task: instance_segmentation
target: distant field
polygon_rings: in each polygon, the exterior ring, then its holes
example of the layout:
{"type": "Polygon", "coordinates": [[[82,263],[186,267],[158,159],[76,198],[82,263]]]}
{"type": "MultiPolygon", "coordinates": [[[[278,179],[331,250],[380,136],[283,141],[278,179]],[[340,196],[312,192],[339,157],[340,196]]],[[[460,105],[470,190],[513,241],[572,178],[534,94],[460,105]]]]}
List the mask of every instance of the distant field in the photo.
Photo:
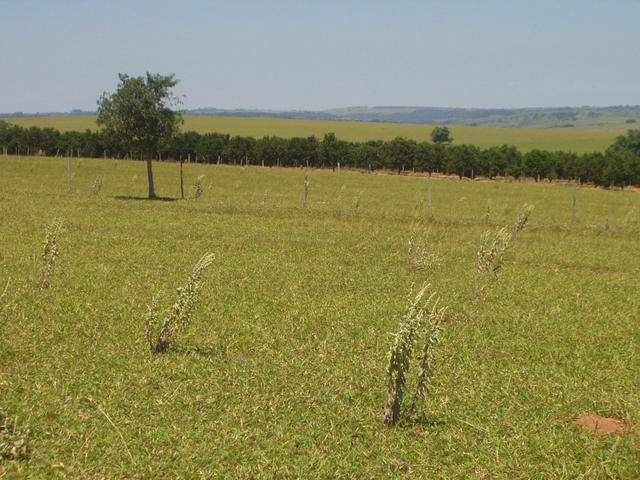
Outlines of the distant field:
{"type": "MultiPolygon", "coordinates": [[[[215,132],[260,137],[268,135],[287,137],[315,135],[319,137],[328,132],[333,132],[341,139],[356,141],[379,139],[388,140],[400,136],[406,137],[421,141],[427,140],[434,125],[342,121],[298,120],[259,118],[196,116],[186,116],[183,129],[203,132],[215,132]]],[[[543,129],[521,128],[478,127],[450,125],[455,144],[467,143],[485,147],[503,144],[513,144],[524,152],[534,149],[563,150],[581,153],[592,151],[603,151],[610,145],[616,136],[624,133],[629,129],[628,125],[613,126],[604,128],[553,128],[543,129]]],[[[94,116],[50,116],[48,117],[26,117],[5,119],[12,123],[24,126],[52,127],[62,130],[80,130],[96,128],[94,116]]]]}

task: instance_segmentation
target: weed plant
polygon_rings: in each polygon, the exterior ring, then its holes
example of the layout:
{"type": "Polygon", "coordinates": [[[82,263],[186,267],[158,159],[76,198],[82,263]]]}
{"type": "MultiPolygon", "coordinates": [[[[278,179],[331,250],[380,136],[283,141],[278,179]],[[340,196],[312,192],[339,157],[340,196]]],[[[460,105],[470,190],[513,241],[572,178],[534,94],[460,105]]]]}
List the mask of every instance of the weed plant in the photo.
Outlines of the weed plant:
{"type": "MultiPolygon", "coordinates": [[[[29,429],[18,425],[18,421],[17,417],[10,417],[0,409],[0,462],[4,460],[25,460],[28,456],[27,440],[30,433],[29,429]]],[[[2,470],[0,471],[1,476],[2,470]]]]}
{"type": "Polygon", "coordinates": [[[41,258],[41,286],[46,289],[50,287],[56,261],[59,255],[59,250],[58,239],[63,227],[62,223],[57,220],[45,226],[45,238],[42,249],[41,258]]]}
{"type": "Polygon", "coordinates": [[[159,315],[158,294],[154,295],[147,308],[146,321],[146,336],[149,347],[154,354],[166,351],[178,332],[186,329],[192,319],[193,311],[197,301],[199,291],[201,287],[202,277],[206,268],[213,262],[214,258],[213,254],[205,254],[195,265],[184,286],[177,289],[177,300],[161,320],[159,315]]]}
{"type": "Polygon", "coordinates": [[[533,206],[524,205],[515,222],[511,228],[505,227],[498,228],[495,232],[487,231],[482,235],[479,249],[477,254],[476,279],[473,298],[477,299],[482,292],[483,288],[483,280],[488,274],[495,279],[503,266],[507,251],[527,224],[530,216],[533,210],[533,206]]]}
{"type": "Polygon", "coordinates": [[[201,198],[204,192],[204,187],[203,182],[204,176],[201,175],[197,177],[195,182],[192,188],[193,192],[193,199],[197,199],[201,198]]]}
{"type": "Polygon", "coordinates": [[[90,188],[90,191],[91,195],[99,195],[102,189],[103,183],[102,184],[102,179],[100,177],[96,177],[92,184],[90,188]]]}
{"type": "Polygon", "coordinates": [[[425,244],[419,242],[416,238],[415,232],[412,233],[408,243],[407,255],[408,261],[408,269],[413,272],[433,268],[439,266],[441,262],[440,258],[437,254],[431,253],[430,254],[425,244]]]}
{"type": "Polygon", "coordinates": [[[394,340],[388,354],[387,375],[387,399],[384,412],[384,422],[386,426],[396,425],[404,416],[408,420],[415,417],[418,403],[423,399],[427,383],[433,375],[434,348],[438,341],[445,308],[438,308],[439,300],[435,293],[425,297],[430,285],[426,283],[414,297],[410,294],[406,311],[401,320],[399,329],[394,336],[394,340]],[[403,414],[403,403],[410,369],[414,352],[419,344],[422,344],[414,397],[409,410],[403,414]]]}

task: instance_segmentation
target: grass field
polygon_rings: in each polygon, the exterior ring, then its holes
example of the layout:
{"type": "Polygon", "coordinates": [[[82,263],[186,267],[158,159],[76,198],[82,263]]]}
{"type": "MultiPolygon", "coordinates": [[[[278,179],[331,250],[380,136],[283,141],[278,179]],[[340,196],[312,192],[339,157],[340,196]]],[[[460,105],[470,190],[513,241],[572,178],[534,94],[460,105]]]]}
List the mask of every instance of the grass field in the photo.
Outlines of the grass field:
{"type": "MultiPolygon", "coordinates": [[[[429,140],[433,125],[334,121],[199,116],[186,116],[183,129],[203,132],[219,132],[234,135],[250,135],[256,137],[271,135],[287,137],[315,135],[321,137],[328,132],[334,132],[341,139],[356,141],[383,139],[388,140],[401,136],[421,141],[429,140]]],[[[450,125],[455,144],[473,144],[483,147],[505,144],[515,145],[524,152],[534,149],[563,150],[581,153],[604,150],[612,143],[616,136],[625,134],[630,125],[611,126],[599,128],[515,128],[477,127],[450,125]]],[[[9,122],[24,126],[52,127],[62,130],[82,130],[96,128],[95,117],[85,116],[52,116],[50,117],[26,117],[5,119],[9,122]]]]}
{"type": "MultiPolygon", "coordinates": [[[[187,186],[204,174],[204,196],[182,201],[145,201],[145,168],[142,162],[73,159],[74,193],[67,193],[66,159],[0,157],[0,292],[9,281],[0,314],[0,408],[24,429],[30,457],[19,461],[0,460],[0,478],[555,478],[638,478],[640,442],[637,427],[640,417],[639,230],[634,218],[640,211],[640,197],[634,192],[577,189],[577,222],[571,223],[572,187],[559,185],[433,180],[433,219],[425,218],[425,179],[351,172],[311,171],[308,207],[301,206],[302,170],[184,165],[187,186]],[[388,428],[381,423],[386,391],[386,356],[411,287],[428,280],[450,310],[420,422],[388,428]],[[161,292],[161,305],[169,306],[197,259],[205,252],[215,253],[192,326],[169,353],[150,355],[144,336],[144,314],[154,292],[161,292]],[[536,205],[530,223],[517,239],[503,269],[479,304],[470,303],[481,233],[513,222],[523,203],[536,205]],[[40,289],[38,272],[45,225],[56,218],[64,223],[51,289],[40,289]],[[581,429],[572,420],[587,413],[619,418],[626,426],[622,433],[600,435],[581,429]],[[407,269],[407,244],[412,232],[442,264],[418,272],[407,269]],[[103,181],[99,195],[89,194],[96,177],[103,181]]],[[[178,197],[177,164],[155,164],[158,194],[178,197]]]]}

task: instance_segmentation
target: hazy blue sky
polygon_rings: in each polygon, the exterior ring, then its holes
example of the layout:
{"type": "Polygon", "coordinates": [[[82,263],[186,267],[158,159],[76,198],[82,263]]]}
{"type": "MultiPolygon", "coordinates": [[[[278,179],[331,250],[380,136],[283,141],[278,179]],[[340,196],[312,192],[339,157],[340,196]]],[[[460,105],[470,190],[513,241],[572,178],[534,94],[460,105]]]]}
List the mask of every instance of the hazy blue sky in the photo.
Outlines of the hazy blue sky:
{"type": "Polygon", "coordinates": [[[147,71],[177,74],[187,108],[210,106],[231,108],[317,109],[357,105],[400,105],[490,107],[640,104],[640,2],[632,0],[444,1],[271,0],[257,1],[74,1],[0,0],[0,111],[65,111],[73,108],[94,109],[98,94],[115,89],[118,71],[138,75],[147,71]]]}

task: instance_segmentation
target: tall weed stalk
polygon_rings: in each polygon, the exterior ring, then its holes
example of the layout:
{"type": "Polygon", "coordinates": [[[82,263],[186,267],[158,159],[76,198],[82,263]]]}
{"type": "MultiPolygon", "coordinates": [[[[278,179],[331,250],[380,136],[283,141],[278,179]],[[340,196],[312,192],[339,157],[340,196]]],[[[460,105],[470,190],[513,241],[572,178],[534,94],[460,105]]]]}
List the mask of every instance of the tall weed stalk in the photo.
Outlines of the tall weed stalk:
{"type": "Polygon", "coordinates": [[[203,183],[204,175],[203,177],[202,175],[197,177],[195,182],[192,188],[193,192],[193,197],[194,199],[198,199],[203,196],[204,191],[204,187],[203,183]]]}
{"type": "Polygon", "coordinates": [[[59,254],[58,238],[62,231],[63,225],[60,221],[56,220],[45,226],[45,238],[42,249],[41,258],[41,284],[42,288],[49,288],[51,285],[51,281],[54,271],[54,267],[59,254]]]}
{"type": "Polygon", "coordinates": [[[507,251],[528,223],[533,207],[528,205],[524,205],[515,222],[511,227],[503,227],[493,231],[487,231],[482,235],[479,249],[477,253],[476,281],[474,288],[474,300],[478,298],[484,289],[483,282],[488,273],[491,277],[496,278],[503,266],[507,251]]]}
{"type": "Polygon", "coordinates": [[[158,295],[154,295],[147,308],[146,321],[146,336],[149,347],[154,354],[166,351],[177,332],[185,330],[191,321],[194,308],[196,304],[204,272],[215,258],[213,254],[205,254],[195,265],[184,286],[177,289],[178,298],[162,319],[159,313],[158,300],[158,295]]]}
{"type": "Polygon", "coordinates": [[[394,339],[388,355],[387,376],[387,398],[384,414],[384,422],[388,427],[397,423],[403,418],[403,402],[413,355],[418,346],[422,341],[421,355],[416,382],[416,388],[409,412],[404,415],[408,420],[415,416],[418,402],[423,399],[427,383],[433,374],[433,348],[437,343],[445,309],[438,307],[439,300],[434,292],[426,297],[430,284],[425,284],[414,298],[410,295],[406,310],[394,339]]]}
{"type": "Polygon", "coordinates": [[[433,268],[439,266],[441,262],[440,256],[428,252],[427,248],[423,243],[419,243],[415,236],[415,232],[412,233],[408,243],[407,255],[408,259],[408,267],[409,271],[418,271],[433,268]]]}

